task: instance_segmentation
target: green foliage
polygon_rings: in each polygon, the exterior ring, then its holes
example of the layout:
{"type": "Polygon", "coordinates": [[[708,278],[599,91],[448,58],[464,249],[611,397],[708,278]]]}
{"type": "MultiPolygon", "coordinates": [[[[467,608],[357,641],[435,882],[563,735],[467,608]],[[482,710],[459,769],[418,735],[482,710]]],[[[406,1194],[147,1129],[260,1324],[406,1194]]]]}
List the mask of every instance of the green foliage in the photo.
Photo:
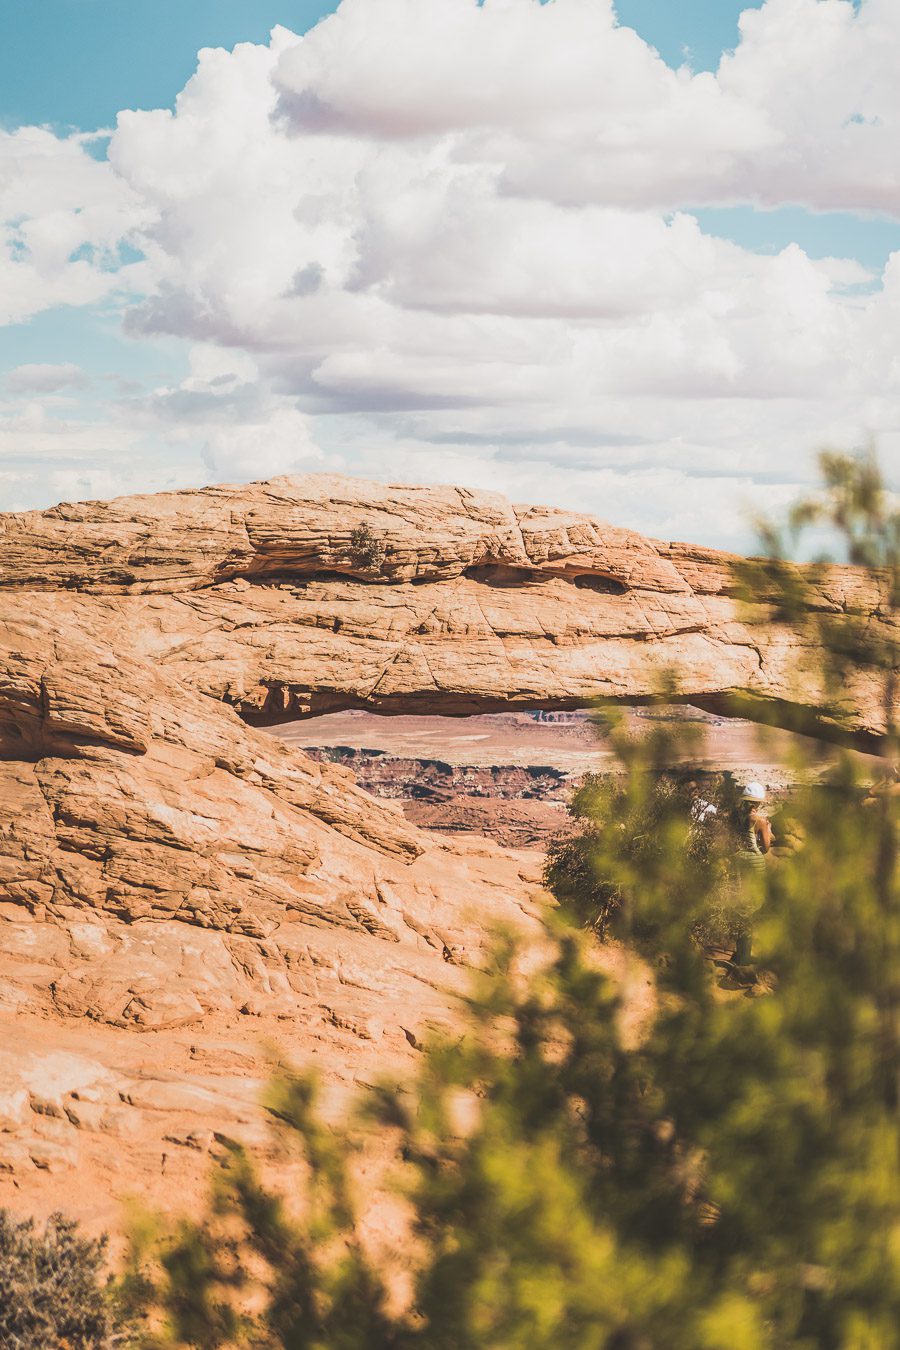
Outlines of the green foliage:
{"type": "Polygon", "coordinates": [[[810,791],[794,806],[812,838],[829,841],[786,859],[774,870],[754,934],[762,962],[778,985],[765,997],[727,995],[690,934],[690,918],[704,897],[688,902],[678,855],[659,862],[654,881],[635,900],[635,931],[652,931],[668,957],[657,973],[656,1003],[640,1045],[623,1038],[618,999],[578,932],[556,931],[549,965],[527,976],[514,943],[500,944],[493,973],[477,983],[462,1038],[430,1045],[417,1081],[402,1091],[385,1087],[368,1101],[368,1111],[397,1141],[399,1182],[411,1204],[419,1257],[413,1307],[390,1312],[387,1275],[365,1248],[349,1178],[361,1127],[331,1132],[321,1124],[308,1081],[287,1082],[279,1092],[281,1127],[302,1147],[296,1175],[307,1201],[303,1221],[287,1219],[281,1199],[263,1186],[245,1155],[236,1150],[221,1182],[217,1214],[169,1249],[157,1295],[170,1312],[172,1338],[155,1344],[287,1346],[313,1350],[422,1347],[428,1350],[579,1350],[815,1347],[900,1346],[900,1104],[896,993],[900,956],[900,897],[893,868],[884,877],[883,829],[897,827],[890,797],[863,807],[849,764],[842,763],[828,792],[810,791]],[[251,1268],[251,1256],[263,1262],[264,1313],[239,1327],[220,1312],[235,1289],[230,1272],[251,1268]]]}
{"type": "Polygon", "coordinates": [[[368,523],[364,522],[353,529],[350,537],[349,556],[356,567],[374,571],[379,571],[386,556],[386,545],[374,532],[368,523]]]}
{"type": "MultiPolygon", "coordinates": [[[[336,1130],[323,1125],[310,1080],[284,1077],[270,1104],[288,1147],[295,1149],[294,1182],[282,1192],[268,1187],[245,1152],[233,1148],[203,1222],[180,1227],[155,1258],[135,1252],[134,1281],[145,1280],[145,1305],[167,1323],[144,1346],[247,1346],[305,1350],[900,1350],[900,888],[897,869],[898,798],[888,785],[868,792],[849,753],[837,750],[824,784],[798,792],[790,807],[801,846],[768,869],[753,899],[754,942],[763,979],[746,990],[731,989],[695,939],[696,925],[719,899],[727,837],[699,831],[689,783],[658,772],[672,757],[668,731],[658,726],[641,739],[614,732],[623,765],[614,781],[591,781],[578,805],[591,847],[575,858],[585,887],[594,877],[616,897],[616,924],[657,972],[638,1037],[626,1017],[629,985],[646,989],[649,967],[631,955],[633,979],[615,987],[600,969],[594,936],[550,917],[542,966],[511,937],[498,936],[493,969],[476,978],[459,1034],[429,1044],[413,1082],[367,1093],[357,1119],[336,1130]],[[391,1296],[391,1272],[366,1240],[353,1184],[354,1163],[372,1125],[396,1144],[398,1186],[410,1207],[414,1291],[406,1303],[391,1296]]],[[[581,924],[593,911],[574,886],[571,911],[581,924]]]]}
{"type": "Polygon", "coordinates": [[[656,925],[642,905],[639,916],[632,901],[637,892],[646,892],[646,881],[662,869],[671,886],[687,896],[685,914],[691,909],[696,939],[708,945],[732,945],[747,928],[748,913],[758,897],[740,894],[743,886],[738,872],[743,822],[739,788],[730,774],[698,774],[695,770],[671,768],[672,758],[683,750],[684,730],[656,726],[648,735],[637,736],[629,732],[615,708],[604,714],[609,744],[619,758],[619,773],[586,776],[569,807],[574,824],[549,842],[543,878],[565,914],[603,939],[612,934],[631,940],[655,941],[656,925]],[[698,914],[692,898],[702,895],[706,903],[698,914]]]}
{"type": "MultiPolygon", "coordinates": [[[[835,810],[815,793],[801,809],[810,829],[826,830],[837,851],[811,849],[777,871],[758,932],[767,965],[779,976],[776,996],[723,1002],[706,963],[659,892],[647,897],[656,925],[668,922],[669,963],[659,974],[659,1006],[643,1045],[631,1049],[621,1040],[615,995],[572,934],[559,934],[553,964],[529,979],[517,973],[514,946],[499,951],[497,971],[473,995],[464,1039],[431,1047],[413,1093],[381,1092],[374,1105],[383,1127],[395,1130],[405,1158],[405,1184],[425,1246],[412,1317],[387,1315],[384,1282],[363,1251],[346,1173],[355,1138],[323,1129],[307,1082],[284,1086],[280,1116],[305,1149],[311,1213],[303,1226],[286,1221],[279,1200],[261,1187],[244,1155],[236,1153],[223,1186],[248,1246],[267,1260],[270,1282],[265,1328],[247,1326],[247,1344],[308,1347],[424,1346],[434,1350],[503,1346],[530,1350],[648,1345],[667,1347],[896,1345],[900,1302],[897,1079],[900,1062],[890,996],[900,964],[900,935],[875,900],[881,828],[878,809],[835,810]],[[471,1103],[477,1123],[467,1132],[455,1123],[460,1098],[471,1103]]],[[[224,1345],[209,1281],[233,1250],[208,1226],[181,1237],[164,1261],[176,1344],[224,1345]]]]}
{"type": "Polygon", "coordinates": [[[49,1350],[67,1346],[71,1350],[103,1350],[112,1344],[112,1321],[101,1279],[105,1256],[105,1243],[78,1237],[75,1223],[55,1214],[40,1234],[35,1232],[33,1222],[15,1222],[7,1212],[0,1209],[0,1345],[6,1350],[49,1350]]]}
{"type": "MultiPolygon", "coordinates": [[[[886,488],[873,454],[853,456],[826,451],[820,458],[823,491],[797,504],[790,513],[786,531],[762,521],[760,531],[767,555],[735,564],[737,592],[746,601],[767,602],[767,608],[757,612],[759,623],[786,623],[805,634],[816,664],[797,670],[797,682],[819,688],[823,724],[831,722],[836,738],[853,726],[844,695],[849,687],[866,690],[874,684],[880,688],[883,733],[871,747],[895,760],[898,750],[897,719],[898,697],[897,674],[900,663],[900,514],[886,488]],[[819,527],[842,542],[842,556],[862,572],[850,578],[826,557],[807,569],[784,560],[810,526],[819,527]]],[[[797,731],[808,730],[801,708],[778,708],[780,723],[788,725],[793,711],[797,731]]]]}
{"type": "Polygon", "coordinates": [[[267,1106],[289,1144],[294,1143],[296,1172],[304,1187],[303,1219],[293,1215],[281,1197],[265,1188],[249,1154],[235,1143],[228,1146],[229,1154],[215,1180],[210,1211],[200,1223],[181,1222],[161,1239],[162,1223],[147,1222],[134,1232],[129,1265],[123,1284],[131,1325],[148,1324],[137,1335],[137,1344],[147,1350],[184,1345],[206,1350],[227,1346],[284,1347],[288,1350],[377,1350],[398,1344],[396,1323],[386,1313],[386,1288],[376,1268],[368,1259],[358,1238],[358,1218],[347,1170],[355,1149],[352,1135],[334,1136],[322,1123],[316,1109],[315,1083],[310,1079],[282,1077],[273,1085],[267,1106]],[[252,1317],[245,1308],[263,1299],[265,1314],[252,1317]]]}

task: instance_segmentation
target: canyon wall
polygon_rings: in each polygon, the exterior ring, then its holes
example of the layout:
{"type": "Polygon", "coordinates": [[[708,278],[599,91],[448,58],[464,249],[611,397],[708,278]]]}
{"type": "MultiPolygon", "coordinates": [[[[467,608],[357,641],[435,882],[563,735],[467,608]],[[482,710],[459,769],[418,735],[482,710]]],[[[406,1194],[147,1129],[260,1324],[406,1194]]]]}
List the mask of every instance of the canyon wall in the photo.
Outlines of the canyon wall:
{"type": "MultiPolygon", "coordinates": [[[[804,709],[816,730],[869,742],[882,730],[878,682],[872,670],[853,670],[839,705],[820,712],[814,653],[802,635],[769,623],[765,604],[739,611],[728,556],[642,537],[572,513],[511,505],[494,494],[315,477],[75,505],[0,517],[0,1018],[15,1019],[7,1041],[34,1035],[28,1078],[0,1088],[0,1180],[35,1194],[35,1175],[80,1161],[98,1178],[116,1164],[139,1176],[165,1133],[183,1141],[203,1114],[191,1078],[206,1043],[249,1018],[294,1057],[315,1050],[332,1077],[364,1076],[414,1053],[424,1029],[446,1013],[497,922],[535,924],[540,859],[477,840],[430,835],[357,787],[350,773],[276,742],[257,727],[340,708],[459,713],[510,707],[571,708],[599,695],[637,701],[653,694],[662,671],[677,670],[683,695],[711,707],[740,691],[750,711],[804,709]],[[104,1131],[143,1142],[106,1149],[104,1131]],[[165,1069],[167,1046],[179,1047],[178,1070],[165,1069]],[[146,1033],[146,1052],[134,1050],[134,1031],[146,1033]]],[[[828,612],[854,605],[881,623],[878,589],[850,569],[836,569],[817,590],[815,604],[828,612]]],[[[225,1058],[228,1081],[246,1088],[241,1031],[225,1058]]],[[[207,1117],[225,1110],[210,1084],[207,1117]]],[[[93,1188],[110,1198],[118,1182],[93,1188]]]]}
{"type": "MultiPolygon", "coordinates": [[[[810,730],[869,741],[882,730],[881,694],[871,672],[857,668],[837,704],[824,709],[815,653],[799,633],[770,622],[766,599],[739,611],[730,556],[682,544],[654,541],[577,514],[511,505],[497,495],[452,488],[390,487],[326,475],[62,507],[0,518],[0,590],[7,615],[19,615],[34,593],[66,636],[122,622],[116,648],[134,659],[156,662],[177,684],[231,705],[248,721],[275,722],[343,708],[458,714],[513,708],[571,708],[600,695],[629,701],[651,695],[663,670],[676,670],[684,698],[725,708],[729,695],[744,697],[749,715],[805,714],[810,730]]],[[[834,568],[815,589],[813,605],[826,614],[853,608],[883,623],[878,588],[851,568],[834,568]]]]}

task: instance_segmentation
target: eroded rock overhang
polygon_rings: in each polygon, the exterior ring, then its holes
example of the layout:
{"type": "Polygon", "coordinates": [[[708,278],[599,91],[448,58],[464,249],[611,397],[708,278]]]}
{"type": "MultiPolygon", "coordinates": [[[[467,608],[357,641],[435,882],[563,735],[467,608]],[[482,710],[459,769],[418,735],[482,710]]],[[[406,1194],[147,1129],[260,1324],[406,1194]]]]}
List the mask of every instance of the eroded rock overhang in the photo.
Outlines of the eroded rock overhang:
{"type": "MultiPolygon", "coordinates": [[[[370,797],[342,768],[319,763],[252,725],[349,707],[440,713],[578,706],[599,695],[637,702],[652,696],[663,671],[675,671],[683,696],[728,710],[737,695],[757,718],[803,712],[818,730],[866,741],[881,730],[881,683],[870,669],[851,670],[838,706],[823,715],[815,649],[804,633],[773,625],[764,602],[745,613],[735,601],[730,558],[701,549],[651,541],[578,515],[512,506],[497,496],[448,488],[390,488],[343,479],[312,478],[68,506],[0,518],[0,1002],[7,1009],[37,1011],[61,1044],[67,1018],[80,1039],[85,1021],[156,1031],[208,1023],[213,1041],[225,1026],[291,1027],[291,1059],[311,1051],[332,1077],[372,1081],[415,1051],[432,1026],[452,1023],[456,995],[468,988],[467,967],[485,962],[496,927],[539,930],[541,859],[482,838],[441,836],[414,826],[391,802],[370,797]]],[[[846,569],[827,578],[814,601],[825,613],[850,608],[882,625],[877,589],[846,569]]],[[[174,1125],[154,1104],[148,1156],[156,1172],[174,1125]]],[[[141,1155],[128,1144],[126,1166],[141,1155]]],[[[204,1046],[204,1029],[187,1038],[204,1046]]]]}
{"type": "MultiPolygon", "coordinates": [[[[652,697],[664,672],[675,671],[683,698],[779,720],[800,710],[818,731],[870,743],[880,731],[882,682],[862,666],[849,672],[839,705],[823,715],[815,647],[803,631],[772,624],[762,601],[748,613],[737,607],[730,558],[701,549],[655,542],[578,515],[512,506],[498,496],[314,478],[58,507],[46,512],[0,517],[0,969],[24,1005],[123,1025],[168,1026],[257,1005],[309,1027],[345,1017],[346,988],[360,991],[360,1026],[384,1004],[410,1006],[428,989],[446,1010],[445,985],[488,949],[491,926],[532,921],[541,898],[539,862],[484,840],[446,839],[412,825],[392,803],[373,799],[342,768],[317,762],[252,725],[351,707],[452,714],[507,708],[569,708],[601,695],[631,702],[652,697]]],[[[877,587],[845,568],[826,579],[814,600],[825,612],[851,608],[882,625],[877,587]]]]}
{"type": "MultiPolygon", "coordinates": [[[[803,629],[774,624],[767,604],[738,605],[732,556],[689,545],[654,541],[581,515],[537,507],[517,507],[495,494],[444,487],[396,487],[319,475],[251,485],[72,505],[0,518],[0,596],[7,613],[28,610],[27,592],[55,614],[61,637],[107,632],[110,649],[124,661],[151,662],[177,684],[232,706],[248,723],[269,724],[348,708],[459,715],[509,708],[575,708],[599,697],[638,702],[654,696],[665,676],[673,676],[683,700],[873,749],[884,726],[879,674],[860,665],[851,672],[839,699],[824,698],[815,643],[803,629]]],[[[854,609],[883,624],[877,585],[851,568],[836,568],[816,587],[814,604],[824,612],[854,609]]],[[[121,745],[140,741],[140,706],[123,730],[110,710],[106,738],[121,745]]],[[[44,676],[43,717],[54,722],[52,662],[44,676]]],[[[122,708],[133,698],[136,676],[122,671],[122,708]]],[[[81,652],[82,673],[90,669],[90,655],[81,652]]]]}

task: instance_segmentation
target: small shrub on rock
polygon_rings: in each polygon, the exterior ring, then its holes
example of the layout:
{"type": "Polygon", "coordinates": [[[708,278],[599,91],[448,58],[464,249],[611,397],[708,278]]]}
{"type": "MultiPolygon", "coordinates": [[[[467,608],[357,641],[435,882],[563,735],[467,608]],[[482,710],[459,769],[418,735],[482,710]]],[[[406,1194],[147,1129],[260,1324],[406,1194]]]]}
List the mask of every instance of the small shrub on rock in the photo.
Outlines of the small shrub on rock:
{"type": "Polygon", "coordinates": [[[49,1219],[43,1232],[37,1234],[32,1221],[15,1221],[6,1211],[0,1210],[0,1345],[5,1350],[56,1350],[61,1346],[73,1350],[103,1350],[112,1345],[112,1317],[101,1280],[105,1256],[105,1240],[96,1241],[77,1236],[77,1224],[57,1213],[49,1219]]]}
{"type": "Polygon", "coordinates": [[[366,521],[354,528],[350,537],[349,555],[354,566],[374,571],[379,571],[387,553],[385,543],[378,537],[366,521]]]}

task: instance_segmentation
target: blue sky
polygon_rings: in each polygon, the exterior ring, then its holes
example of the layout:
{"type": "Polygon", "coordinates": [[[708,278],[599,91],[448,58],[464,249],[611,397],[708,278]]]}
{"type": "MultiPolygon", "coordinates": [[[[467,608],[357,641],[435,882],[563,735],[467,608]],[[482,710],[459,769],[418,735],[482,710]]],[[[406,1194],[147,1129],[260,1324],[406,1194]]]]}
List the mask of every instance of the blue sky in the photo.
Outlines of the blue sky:
{"type": "Polygon", "coordinates": [[[195,68],[197,50],[205,46],[233,47],[236,42],[264,42],[275,23],[303,32],[335,6],[315,0],[289,0],[274,4],[266,0],[0,0],[0,118],[6,126],[30,122],[75,126],[83,130],[112,125],[121,108],[151,108],[170,105],[195,68]]]}
{"type": "Polygon", "coordinates": [[[731,0],[617,0],[616,6],[620,22],[632,27],[657,49],[668,64],[675,66],[686,60],[696,69],[715,70],[723,51],[733,49],[738,41],[738,19],[742,9],[757,8],[758,4],[735,2],[731,0]]]}
{"type": "MultiPolygon", "coordinates": [[[[725,491],[776,494],[809,482],[813,442],[900,436],[878,335],[894,325],[885,267],[900,243],[891,54],[900,37],[897,7],[887,0],[848,0],[616,0],[617,19],[687,77],[665,86],[648,49],[621,51],[634,69],[618,83],[616,62],[571,103],[565,152],[546,159],[542,128],[529,114],[530,89],[545,76],[543,41],[527,0],[485,0],[491,38],[479,50],[463,32],[473,0],[347,0],[320,43],[268,51],[273,26],[306,33],[337,6],[309,0],[0,0],[0,127],[13,160],[0,281],[22,310],[0,325],[0,509],[48,504],[62,495],[103,495],[298,468],[451,478],[597,510],[652,532],[723,542],[725,491]],[[501,194],[482,198],[498,164],[455,115],[463,89],[507,156],[501,194]],[[740,12],[757,10],[742,75],[702,112],[723,53],[738,46],[740,12]],[[189,117],[159,121],[197,69],[198,50],[256,44],[203,66],[189,117]],[[281,131],[260,110],[267,79],[300,98],[281,131]],[[122,110],[146,110],[123,124],[109,165],[106,138],[75,142],[72,134],[114,127],[122,110]],[[445,127],[449,158],[435,141],[427,177],[415,127],[445,127]],[[520,89],[501,56],[509,32],[531,65],[520,89]],[[334,105],[338,138],[325,142],[302,109],[334,105]],[[671,117],[686,119],[677,144],[666,139],[671,117]],[[860,125],[858,145],[844,147],[846,128],[860,125]],[[840,361],[854,349],[858,368],[849,374],[840,361]],[[42,142],[19,128],[49,128],[42,142]],[[584,104],[597,95],[596,124],[584,104]]],[[[616,42],[601,1],[558,0],[554,40],[574,72],[583,54],[616,42]]]]}
{"type": "MultiPolygon", "coordinates": [[[[302,34],[337,6],[324,0],[133,0],[0,0],[0,124],[10,128],[29,122],[88,130],[114,125],[119,109],[169,107],[196,67],[196,51],[205,46],[233,47],[237,42],[265,42],[272,27],[280,24],[302,34]]],[[[892,249],[900,246],[900,226],[892,220],[843,212],[813,213],[794,208],[762,212],[741,206],[698,211],[706,228],[749,247],[772,253],[795,239],[814,257],[849,252],[867,266],[881,267],[892,249]]],[[[620,23],[634,28],[673,68],[686,61],[695,70],[715,70],[724,51],[733,50],[739,39],[738,20],[742,11],[759,7],[763,0],[615,0],[620,23]]]]}
{"type": "MultiPolygon", "coordinates": [[[[0,0],[0,117],[7,126],[28,122],[48,122],[88,129],[111,124],[122,107],[152,108],[170,104],[193,70],[197,50],[204,46],[232,46],[239,41],[262,42],[276,23],[302,33],[336,5],[317,0],[103,0],[0,0]]],[[[736,46],[740,11],[757,6],[733,0],[617,0],[619,21],[636,29],[673,66],[687,59],[695,69],[715,69],[722,51],[736,46]]]]}

